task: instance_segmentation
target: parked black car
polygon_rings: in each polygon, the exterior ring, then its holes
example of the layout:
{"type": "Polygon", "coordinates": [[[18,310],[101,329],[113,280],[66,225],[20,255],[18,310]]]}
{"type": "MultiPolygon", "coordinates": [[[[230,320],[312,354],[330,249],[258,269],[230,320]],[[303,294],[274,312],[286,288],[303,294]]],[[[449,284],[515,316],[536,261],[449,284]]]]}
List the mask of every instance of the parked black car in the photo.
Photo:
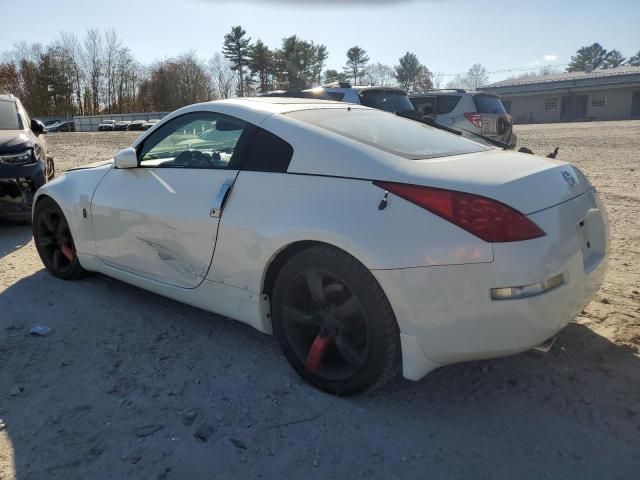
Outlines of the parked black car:
{"type": "Polygon", "coordinates": [[[45,129],[47,133],[54,132],[75,132],[75,121],[64,121],[59,123],[55,124],[49,126],[45,129]]]}
{"type": "Polygon", "coordinates": [[[145,120],[134,120],[129,124],[127,129],[130,130],[145,130],[144,126],[146,122],[145,120]]]}
{"type": "Polygon", "coordinates": [[[31,208],[34,194],[38,188],[54,177],[55,172],[53,159],[47,155],[46,143],[44,137],[45,126],[37,120],[31,120],[19,100],[11,95],[0,95],[0,217],[27,220],[31,219],[31,208]]]}
{"type": "Polygon", "coordinates": [[[129,121],[119,121],[115,123],[114,130],[119,131],[124,131],[128,130],[128,128],[131,122],[129,121]]]}

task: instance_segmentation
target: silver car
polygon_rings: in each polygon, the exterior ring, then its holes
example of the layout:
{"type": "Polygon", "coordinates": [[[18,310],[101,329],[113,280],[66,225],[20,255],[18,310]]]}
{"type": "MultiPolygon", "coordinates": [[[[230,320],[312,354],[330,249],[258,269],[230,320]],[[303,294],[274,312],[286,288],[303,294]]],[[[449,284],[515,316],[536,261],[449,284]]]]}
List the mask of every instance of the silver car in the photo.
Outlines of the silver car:
{"type": "Polygon", "coordinates": [[[512,128],[512,119],[498,95],[482,92],[468,92],[462,89],[452,90],[432,90],[422,93],[409,95],[410,101],[418,112],[435,120],[435,122],[446,127],[461,131],[463,135],[472,138],[479,135],[498,141],[513,147],[517,144],[517,137],[512,128]]]}

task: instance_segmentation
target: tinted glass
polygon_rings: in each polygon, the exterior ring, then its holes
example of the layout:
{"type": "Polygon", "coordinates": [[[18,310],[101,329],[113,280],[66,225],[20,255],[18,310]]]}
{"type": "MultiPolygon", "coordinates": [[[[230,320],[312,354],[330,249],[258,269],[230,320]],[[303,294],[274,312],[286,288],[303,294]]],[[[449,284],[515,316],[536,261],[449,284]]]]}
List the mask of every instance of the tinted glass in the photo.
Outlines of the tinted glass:
{"type": "Polygon", "coordinates": [[[293,154],[293,149],[291,145],[277,136],[260,128],[259,128],[249,147],[243,168],[244,170],[275,172],[286,172],[293,154]]]}
{"type": "Polygon", "coordinates": [[[336,101],[342,101],[343,97],[344,99],[345,94],[340,92],[331,92],[329,91],[325,93],[332,99],[336,101]]]}
{"type": "Polygon", "coordinates": [[[231,160],[246,123],[240,120],[220,114],[210,113],[197,113],[184,115],[173,120],[162,127],[146,140],[140,153],[140,167],[221,168],[227,168],[231,160]]]}
{"type": "Polygon", "coordinates": [[[483,151],[488,148],[480,144],[428,126],[424,124],[384,112],[354,108],[350,110],[344,109],[319,109],[290,112],[289,116],[296,119],[322,128],[385,151],[411,159],[424,159],[466,153],[483,151]]]}
{"type": "Polygon", "coordinates": [[[435,111],[435,106],[436,102],[435,97],[428,96],[430,97],[416,97],[410,99],[416,110],[426,115],[432,115],[435,111]]]}
{"type": "Polygon", "coordinates": [[[362,104],[369,107],[382,110],[389,112],[402,112],[414,109],[409,99],[405,94],[391,90],[369,90],[361,93],[360,95],[362,104]]]}
{"type": "Polygon", "coordinates": [[[507,113],[500,99],[497,97],[490,95],[481,95],[477,94],[473,96],[476,107],[478,113],[503,114],[507,113]]]}
{"type": "Polygon", "coordinates": [[[12,101],[0,100],[0,130],[19,130],[20,128],[19,118],[17,110],[16,103],[12,101]]]}
{"type": "Polygon", "coordinates": [[[457,106],[461,99],[461,95],[438,95],[436,98],[436,114],[447,114],[452,112],[457,106]]]}

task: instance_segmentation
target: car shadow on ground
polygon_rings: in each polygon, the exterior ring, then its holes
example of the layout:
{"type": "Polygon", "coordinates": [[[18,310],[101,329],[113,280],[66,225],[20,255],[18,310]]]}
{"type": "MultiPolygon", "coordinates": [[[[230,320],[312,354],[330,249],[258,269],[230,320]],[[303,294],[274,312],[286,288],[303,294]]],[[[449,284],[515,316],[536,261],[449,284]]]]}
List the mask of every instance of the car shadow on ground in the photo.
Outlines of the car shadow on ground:
{"type": "Polygon", "coordinates": [[[17,222],[0,219],[0,259],[27,244],[32,239],[32,232],[31,225],[28,225],[23,222],[17,222]]]}
{"type": "Polygon", "coordinates": [[[166,299],[99,275],[74,282],[59,281],[41,270],[9,287],[0,296],[0,417],[7,423],[0,435],[0,465],[9,464],[16,479],[95,478],[243,478],[346,478],[630,478],[638,468],[637,444],[640,422],[638,413],[640,361],[634,350],[617,345],[576,323],[563,330],[555,347],[545,355],[528,353],[508,358],[443,367],[416,384],[401,379],[378,393],[348,398],[333,397],[314,390],[298,378],[281,355],[274,339],[233,321],[166,299]],[[43,338],[29,335],[30,326],[47,325],[52,332],[43,338]]]}

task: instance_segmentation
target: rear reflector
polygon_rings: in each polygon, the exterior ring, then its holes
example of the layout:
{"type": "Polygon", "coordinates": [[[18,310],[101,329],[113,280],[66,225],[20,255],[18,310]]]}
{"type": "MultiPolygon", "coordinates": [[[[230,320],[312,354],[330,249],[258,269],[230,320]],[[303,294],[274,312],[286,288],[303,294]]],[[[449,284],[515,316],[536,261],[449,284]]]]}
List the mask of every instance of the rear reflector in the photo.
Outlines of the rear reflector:
{"type": "Polygon", "coordinates": [[[510,242],[526,240],[544,236],[545,232],[522,213],[498,201],[478,195],[457,191],[392,182],[374,181],[375,185],[423,208],[462,228],[488,242],[510,242]]]}
{"type": "Polygon", "coordinates": [[[466,112],[468,113],[464,113],[464,115],[468,121],[469,121],[477,127],[482,129],[482,116],[480,113],[470,112],[466,112]]]}
{"type": "Polygon", "coordinates": [[[564,274],[560,274],[545,280],[547,281],[527,285],[511,287],[491,288],[491,296],[493,300],[500,300],[522,298],[530,297],[544,293],[557,287],[564,283],[564,274]]]}

